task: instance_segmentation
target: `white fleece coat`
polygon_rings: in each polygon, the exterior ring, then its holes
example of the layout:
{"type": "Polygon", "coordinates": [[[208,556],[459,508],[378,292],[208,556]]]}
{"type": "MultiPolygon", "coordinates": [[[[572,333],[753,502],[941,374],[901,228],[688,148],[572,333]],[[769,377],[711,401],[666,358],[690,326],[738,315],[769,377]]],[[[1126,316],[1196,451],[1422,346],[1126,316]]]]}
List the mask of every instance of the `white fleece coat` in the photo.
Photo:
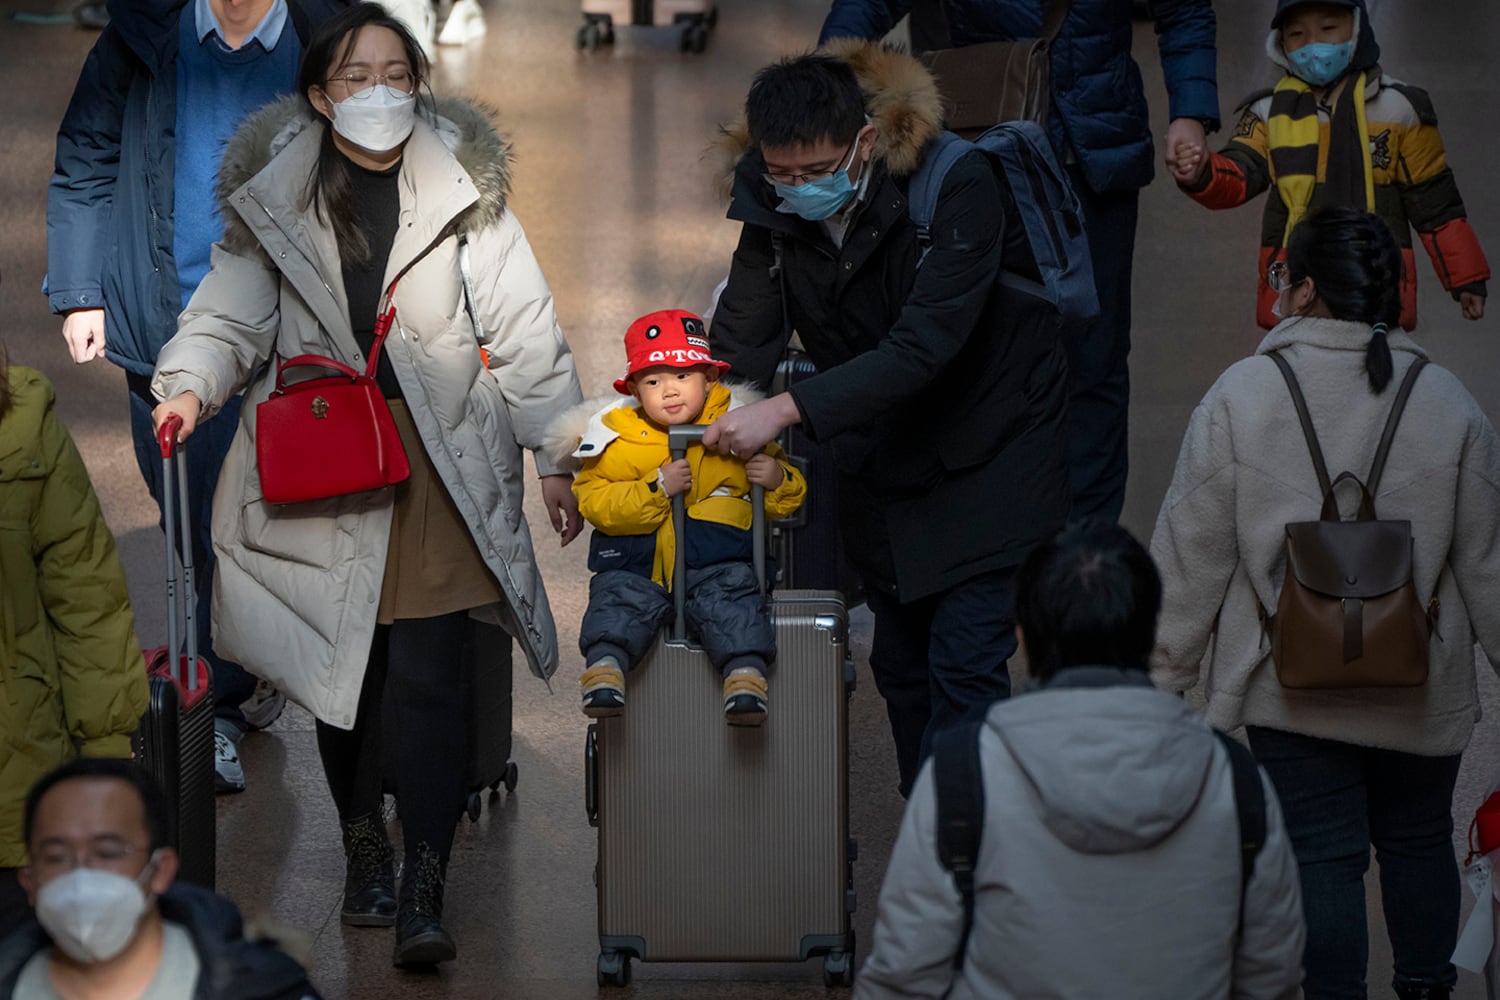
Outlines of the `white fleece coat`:
{"type": "MultiPolygon", "coordinates": [[[[213,607],[215,649],[278,687],[325,723],[349,729],[354,723],[377,613],[390,532],[394,492],[388,489],[278,508],[264,502],[256,460],[256,406],[268,397],[276,377],[267,359],[309,353],[333,356],[358,369],[366,364],[350,326],[338,251],[331,231],[301,202],[325,130],[298,98],[287,98],[249,117],[227,146],[220,181],[226,238],[213,249],[212,268],[181,316],[179,331],[160,353],[152,389],[160,399],[191,390],[203,401],[207,417],[249,382],[240,426],[225,461],[214,500],[213,541],[218,558],[213,607]]],[[[435,120],[422,115],[405,147],[400,174],[400,220],[384,282],[401,279],[395,295],[396,325],[384,346],[431,459],[507,600],[485,613],[507,624],[537,676],[549,677],[559,662],[555,628],[523,511],[523,448],[539,449],[545,424],[582,398],[573,360],[556,321],[551,294],[518,221],[507,208],[511,151],[484,111],[464,101],[438,100],[435,120]],[[468,235],[476,305],[484,330],[482,345],[464,306],[455,237],[468,235]]],[[[560,471],[538,454],[539,474],[560,471]]]]}
{"type": "MultiPolygon", "coordinates": [[[[1493,666],[1500,660],[1500,438],[1476,402],[1453,374],[1433,364],[1420,373],[1395,437],[1375,503],[1378,518],[1412,521],[1415,586],[1424,603],[1436,592],[1440,606],[1426,686],[1406,689],[1286,690],[1279,685],[1257,614],[1256,600],[1274,611],[1285,571],[1284,525],[1318,518],[1322,503],[1313,466],[1286,384],[1267,353],[1280,349],[1299,379],[1332,477],[1347,469],[1365,480],[1399,383],[1420,348],[1399,329],[1388,334],[1396,365],[1392,383],[1378,396],[1372,393],[1363,367],[1370,326],[1301,316],[1273,328],[1253,356],[1229,367],[1198,406],[1186,432],[1172,484],[1160,512],[1150,548],[1166,586],[1158,639],[1158,684],[1180,690],[1193,686],[1203,668],[1209,719],[1222,730],[1253,724],[1320,738],[1425,755],[1450,755],[1464,750],[1479,714],[1473,645],[1477,640],[1493,666]]],[[[1338,489],[1343,517],[1354,514],[1358,492],[1350,483],[1338,489]]]]}

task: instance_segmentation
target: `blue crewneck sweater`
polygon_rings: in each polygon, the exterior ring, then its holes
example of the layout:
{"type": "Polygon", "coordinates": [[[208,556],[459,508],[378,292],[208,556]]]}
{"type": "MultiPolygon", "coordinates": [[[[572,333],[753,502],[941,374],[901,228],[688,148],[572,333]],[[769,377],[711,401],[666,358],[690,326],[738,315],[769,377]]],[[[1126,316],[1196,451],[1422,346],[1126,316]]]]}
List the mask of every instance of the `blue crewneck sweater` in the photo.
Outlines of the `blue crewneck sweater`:
{"type": "Polygon", "coordinates": [[[224,146],[246,115],[294,89],[302,49],[291,19],[287,19],[275,44],[269,51],[258,41],[249,41],[237,50],[228,49],[216,33],[198,41],[194,3],[184,5],[179,25],[177,110],[174,194],[174,254],[184,308],[209,269],[211,245],[222,237],[223,225],[218,203],[216,182],[224,146]]]}

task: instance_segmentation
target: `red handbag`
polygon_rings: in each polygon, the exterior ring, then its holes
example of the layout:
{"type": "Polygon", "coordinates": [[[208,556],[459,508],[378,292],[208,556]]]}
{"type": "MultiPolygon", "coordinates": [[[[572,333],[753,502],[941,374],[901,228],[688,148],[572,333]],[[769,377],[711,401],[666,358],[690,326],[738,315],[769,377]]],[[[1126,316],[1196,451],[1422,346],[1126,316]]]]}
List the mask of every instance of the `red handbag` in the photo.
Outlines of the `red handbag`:
{"type": "Polygon", "coordinates": [[[410,466],[390,409],[375,378],[380,350],[394,320],[393,285],[388,295],[386,311],[377,319],[374,341],[365,373],[329,357],[306,354],[279,361],[276,388],[257,408],[257,461],[264,500],[273,504],[291,504],[352,494],[391,486],[410,477],[410,466]],[[340,374],[287,383],[287,373],[300,368],[325,368],[340,374]]]}

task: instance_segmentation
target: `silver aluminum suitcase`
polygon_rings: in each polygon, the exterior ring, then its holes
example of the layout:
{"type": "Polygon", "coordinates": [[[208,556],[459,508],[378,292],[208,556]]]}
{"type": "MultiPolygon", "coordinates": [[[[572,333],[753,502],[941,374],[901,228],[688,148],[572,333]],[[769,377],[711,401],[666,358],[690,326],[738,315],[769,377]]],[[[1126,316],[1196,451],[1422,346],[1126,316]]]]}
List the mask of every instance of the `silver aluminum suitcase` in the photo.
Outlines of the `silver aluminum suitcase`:
{"type": "MultiPolygon", "coordinates": [[[[626,712],[588,726],[586,749],[586,795],[589,818],[598,828],[599,985],[624,985],[630,981],[630,961],[798,961],[824,955],[824,980],[831,986],[853,981],[852,866],[856,851],[848,831],[847,700],[854,686],[845,603],[837,592],[795,591],[773,595],[772,612],[777,634],[777,658],[770,670],[770,714],[761,728],[729,727],[722,716],[721,678],[704,653],[680,639],[678,624],[628,677],[626,712]]],[[[764,504],[754,494],[757,566],[764,580],[764,504]]],[[[674,450],[704,430],[696,426],[671,429],[674,450]]],[[[679,545],[678,579],[686,547],[679,545]]]]}

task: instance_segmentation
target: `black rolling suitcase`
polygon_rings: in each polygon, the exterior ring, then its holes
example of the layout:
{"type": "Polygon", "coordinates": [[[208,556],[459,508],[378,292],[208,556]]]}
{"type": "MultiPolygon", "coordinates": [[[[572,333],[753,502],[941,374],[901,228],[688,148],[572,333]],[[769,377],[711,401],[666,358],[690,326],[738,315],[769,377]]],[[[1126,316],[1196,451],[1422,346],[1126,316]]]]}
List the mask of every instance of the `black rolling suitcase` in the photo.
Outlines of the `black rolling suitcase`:
{"type": "Polygon", "coordinates": [[[216,856],[214,742],[214,703],[210,666],[199,655],[197,644],[194,573],[185,456],[176,441],[181,421],[174,417],[163,425],[157,437],[163,461],[168,645],[145,652],[150,688],[149,708],[133,740],[134,755],[159,783],[167,797],[169,837],[180,858],[179,879],[211,889],[215,884],[216,856]],[[181,578],[180,587],[173,535],[180,537],[181,578]],[[186,655],[178,653],[181,633],[186,655]]]}
{"type": "MultiPolygon", "coordinates": [[[[465,778],[468,791],[465,810],[471,821],[479,820],[487,791],[492,798],[502,786],[512,793],[518,782],[518,768],[511,758],[513,746],[512,637],[503,627],[470,619],[461,655],[461,682],[466,688],[466,753],[465,778]]],[[[383,748],[384,789],[387,793],[399,796],[395,778],[394,742],[387,740],[383,748]]],[[[382,721],[384,732],[395,732],[390,706],[387,702],[382,721]]]]}
{"type": "MultiPolygon", "coordinates": [[[[825,985],[849,984],[854,968],[852,865],[856,852],[848,827],[847,699],[854,686],[854,666],[847,652],[847,609],[837,592],[774,592],[770,609],[776,629],[777,657],[769,669],[770,715],[760,728],[729,726],[722,716],[721,676],[675,625],[628,677],[626,711],[588,726],[585,749],[586,811],[598,831],[598,984],[627,985],[633,961],[797,961],[822,955],[825,985]],[[741,877],[746,857],[767,859],[761,876],[741,877]]],[[[764,581],[765,539],[762,494],[753,491],[756,566],[764,581]]],[[[669,431],[674,457],[705,429],[695,424],[669,431]]],[[[678,544],[675,579],[684,578],[686,546],[678,544]]],[[[673,511],[680,539],[684,519],[680,500],[673,511]]],[[[682,623],[681,591],[677,592],[677,623],[682,623]]]]}
{"type": "Polygon", "coordinates": [[[509,793],[515,791],[519,770],[512,759],[513,741],[513,638],[500,626],[471,620],[471,628],[464,652],[464,680],[469,689],[470,716],[467,727],[468,763],[467,784],[470,792],[465,809],[471,821],[478,821],[486,791],[495,796],[502,784],[509,793]]]}
{"type": "MultiPolygon", "coordinates": [[[[839,524],[838,505],[839,479],[831,446],[814,442],[795,424],[783,433],[780,442],[790,461],[802,472],[808,483],[808,500],[793,516],[775,523],[770,531],[777,568],[776,584],[784,588],[838,591],[851,608],[863,602],[863,587],[847,560],[839,524]]],[[[803,351],[790,347],[772,382],[771,393],[781,393],[816,374],[816,369],[803,351]]]]}

